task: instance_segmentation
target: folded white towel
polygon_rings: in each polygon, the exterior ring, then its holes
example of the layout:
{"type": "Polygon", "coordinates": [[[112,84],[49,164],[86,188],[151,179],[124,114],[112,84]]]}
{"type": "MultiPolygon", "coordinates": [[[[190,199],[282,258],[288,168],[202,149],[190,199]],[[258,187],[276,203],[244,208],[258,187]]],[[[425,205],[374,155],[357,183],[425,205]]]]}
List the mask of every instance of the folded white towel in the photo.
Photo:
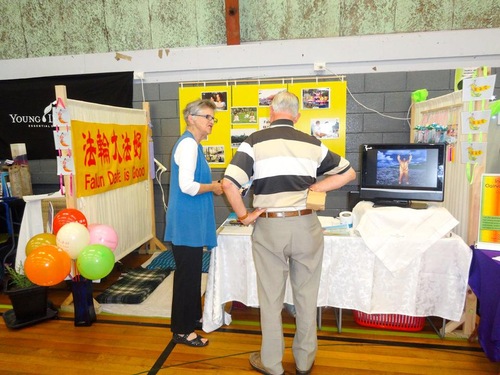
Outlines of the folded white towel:
{"type": "Polygon", "coordinates": [[[367,210],[362,216],[356,228],[366,245],[389,270],[394,273],[408,266],[415,257],[420,255],[437,241],[448,233],[459,223],[444,207],[431,206],[426,209],[415,209],[395,207],[380,207],[367,210]]]}

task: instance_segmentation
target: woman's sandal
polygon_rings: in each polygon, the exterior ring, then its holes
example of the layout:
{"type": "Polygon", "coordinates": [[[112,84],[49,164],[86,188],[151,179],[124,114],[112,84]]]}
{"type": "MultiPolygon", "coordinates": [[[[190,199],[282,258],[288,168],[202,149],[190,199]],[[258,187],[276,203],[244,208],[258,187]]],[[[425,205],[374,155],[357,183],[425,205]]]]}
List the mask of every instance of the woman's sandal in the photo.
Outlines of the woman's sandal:
{"type": "Polygon", "coordinates": [[[173,338],[174,343],[183,344],[194,347],[203,347],[208,345],[209,341],[204,342],[202,341],[203,337],[197,334],[195,338],[191,340],[187,340],[190,334],[189,333],[183,335],[174,333],[173,338]]]}

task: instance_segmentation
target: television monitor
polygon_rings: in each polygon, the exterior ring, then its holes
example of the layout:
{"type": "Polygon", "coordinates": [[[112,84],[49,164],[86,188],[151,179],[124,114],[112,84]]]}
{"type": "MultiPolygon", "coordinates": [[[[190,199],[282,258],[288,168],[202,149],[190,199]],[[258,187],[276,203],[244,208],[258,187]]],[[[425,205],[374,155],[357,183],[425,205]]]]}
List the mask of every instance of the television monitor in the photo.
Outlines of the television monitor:
{"type": "Polygon", "coordinates": [[[374,202],[374,206],[393,206],[423,208],[428,206],[421,201],[434,201],[442,202],[444,198],[445,156],[445,144],[363,144],[361,152],[362,159],[360,191],[360,199],[374,202]]]}

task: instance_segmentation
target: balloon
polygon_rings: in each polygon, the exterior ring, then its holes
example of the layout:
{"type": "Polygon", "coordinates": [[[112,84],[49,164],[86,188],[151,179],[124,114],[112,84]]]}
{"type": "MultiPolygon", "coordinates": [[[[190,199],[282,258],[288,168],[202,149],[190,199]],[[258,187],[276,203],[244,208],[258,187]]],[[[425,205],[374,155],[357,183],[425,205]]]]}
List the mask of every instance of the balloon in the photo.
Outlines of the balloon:
{"type": "Polygon", "coordinates": [[[67,253],[53,245],[42,245],[31,252],[27,257],[24,263],[24,271],[29,280],[38,285],[43,286],[53,286],[63,281],[69,274],[71,270],[71,260],[67,253]]]}
{"type": "Polygon", "coordinates": [[[88,245],[90,240],[90,235],[88,229],[83,225],[79,223],[75,222],[71,222],[66,224],[61,228],[56,236],[56,243],[58,247],[67,252],[71,259],[76,259],[78,255],[84,247],[88,245]]]}
{"type": "Polygon", "coordinates": [[[62,227],[66,224],[73,222],[77,222],[87,227],[87,220],[84,214],[80,211],[76,209],[71,208],[61,209],[54,217],[53,222],[53,233],[56,235],[62,227]]]}
{"type": "Polygon", "coordinates": [[[102,279],[110,273],[114,267],[115,259],[113,252],[107,246],[99,244],[92,244],[85,247],[80,253],[77,258],[76,264],[78,270],[82,276],[90,280],[95,280],[102,279]]]}
{"type": "Polygon", "coordinates": [[[34,250],[39,247],[43,245],[56,245],[56,237],[54,234],[50,233],[41,233],[32,237],[27,243],[25,249],[26,256],[27,256],[34,250]]]}
{"type": "Polygon", "coordinates": [[[118,243],[118,237],[116,231],[111,226],[103,224],[91,224],[88,228],[90,235],[90,244],[101,244],[109,247],[113,252],[116,248],[118,243]]]}

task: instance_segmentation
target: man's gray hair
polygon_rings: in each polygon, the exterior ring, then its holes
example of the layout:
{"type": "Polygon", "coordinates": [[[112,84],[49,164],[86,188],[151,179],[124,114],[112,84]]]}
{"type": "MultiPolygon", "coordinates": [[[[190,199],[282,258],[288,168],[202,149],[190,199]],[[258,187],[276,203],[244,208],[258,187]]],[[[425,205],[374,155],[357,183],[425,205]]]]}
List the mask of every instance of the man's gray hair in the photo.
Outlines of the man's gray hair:
{"type": "Polygon", "coordinates": [[[199,114],[200,111],[205,108],[209,108],[215,111],[216,107],[215,103],[211,100],[207,99],[198,99],[187,104],[183,112],[183,115],[187,125],[188,123],[188,116],[191,114],[199,114]]]}
{"type": "Polygon", "coordinates": [[[290,114],[294,117],[298,115],[299,105],[299,101],[296,95],[292,93],[287,91],[283,91],[275,95],[272,101],[271,106],[275,112],[285,112],[290,114]]]}

